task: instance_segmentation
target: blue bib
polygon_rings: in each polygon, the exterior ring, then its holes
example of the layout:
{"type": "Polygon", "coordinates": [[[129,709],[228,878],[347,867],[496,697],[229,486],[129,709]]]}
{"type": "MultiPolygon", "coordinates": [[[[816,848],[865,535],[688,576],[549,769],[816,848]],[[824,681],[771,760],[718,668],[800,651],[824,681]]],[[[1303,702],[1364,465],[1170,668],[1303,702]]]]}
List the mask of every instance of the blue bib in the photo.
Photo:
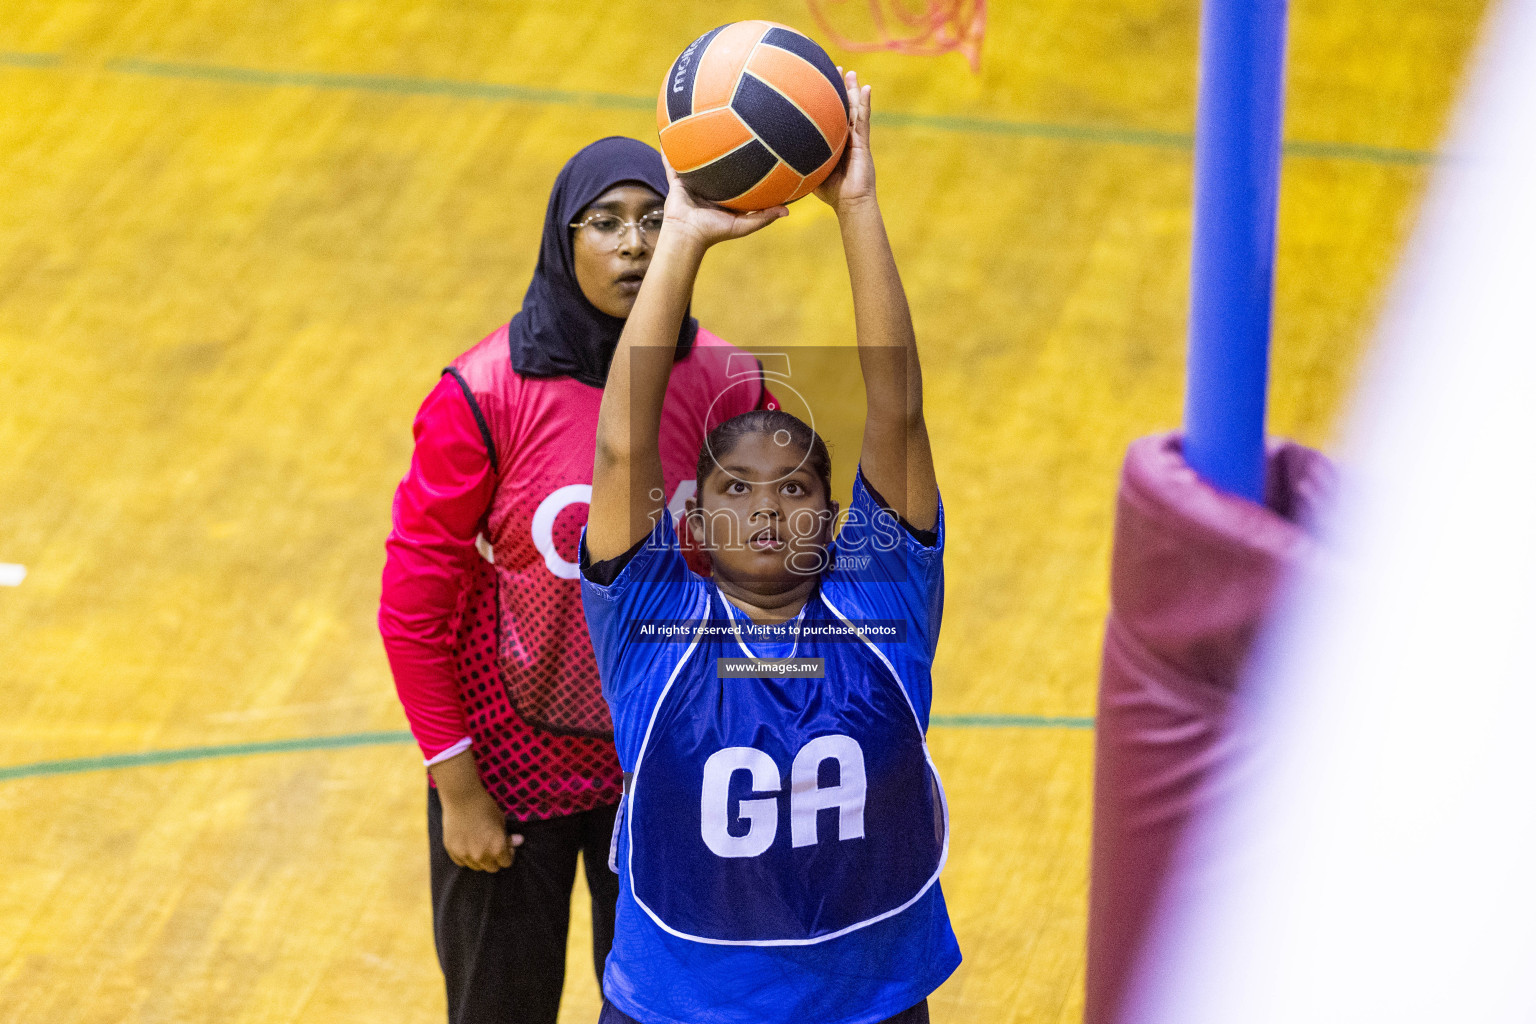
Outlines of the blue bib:
{"type": "Polygon", "coordinates": [[[659,927],[674,936],[710,944],[770,946],[820,943],[898,914],[935,885],[948,853],[947,809],[939,777],[928,754],[918,714],[887,657],[870,642],[815,640],[817,624],[852,624],[818,591],[787,633],[802,636],[789,651],[761,649],[725,633],[744,622],[710,584],[696,614],[711,627],[697,632],[651,712],[625,802],[628,886],[639,906],[659,927]],[[717,658],[758,657],[824,658],[825,678],[717,677],[717,658]]]}

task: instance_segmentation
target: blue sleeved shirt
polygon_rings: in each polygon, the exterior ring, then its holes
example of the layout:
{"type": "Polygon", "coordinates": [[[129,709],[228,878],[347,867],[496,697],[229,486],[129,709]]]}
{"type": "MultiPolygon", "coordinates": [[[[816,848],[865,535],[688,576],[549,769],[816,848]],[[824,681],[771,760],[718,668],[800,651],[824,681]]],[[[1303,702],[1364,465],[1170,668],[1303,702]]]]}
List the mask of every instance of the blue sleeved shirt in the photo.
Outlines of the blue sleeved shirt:
{"type": "Polygon", "coordinates": [[[849,512],[818,585],[799,617],[779,627],[758,628],[685,565],[666,515],[608,587],[582,577],[583,599],[621,763],[631,775],[616,850],[620,889],[615,940],[603,980],[606,998],[643,1024],[859,1024],[881,1021],[926,998],[958,965],[960,956],[937,880],[948,851],[947,808],[924,740],[931,701],[931,668],[943,607],[943,510],[932,546],[919,542],[874,498],[859,474],[849,512]],[[741,674],[720,659],[774,659],[823,668],[823,678],[741,674]]]}

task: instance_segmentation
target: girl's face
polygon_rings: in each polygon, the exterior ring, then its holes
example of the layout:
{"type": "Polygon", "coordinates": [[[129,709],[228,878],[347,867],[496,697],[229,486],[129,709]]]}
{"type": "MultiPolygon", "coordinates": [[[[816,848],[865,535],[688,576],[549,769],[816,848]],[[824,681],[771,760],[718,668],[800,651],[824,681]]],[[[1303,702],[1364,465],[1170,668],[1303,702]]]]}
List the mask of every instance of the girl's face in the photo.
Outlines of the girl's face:
{"type": "Polygon", "coordinates": [[[739,438],[733,448],[718,459],[717,467],[701,482],[697,498],[689,500],[687,522],[694,539],[710,553],[715,576],[743,584],[795,585],[824,571],[838,505],[830,499],[816,473],[805,463],[803,449],[789,440],[787,431],[774,434],[756,433],[739,438]]]}
{"type": "Polygon", "coordinates": [[[572,241],[576,279],[585,297],[600,311],[614,317],[627,318],[636,300],[642,280],[649,266],[662,216],[663,198],[648,187],[636,184],[621,184],[606,191],[581,211],[573,223],[585,225],[574,229],[572,241]]]}

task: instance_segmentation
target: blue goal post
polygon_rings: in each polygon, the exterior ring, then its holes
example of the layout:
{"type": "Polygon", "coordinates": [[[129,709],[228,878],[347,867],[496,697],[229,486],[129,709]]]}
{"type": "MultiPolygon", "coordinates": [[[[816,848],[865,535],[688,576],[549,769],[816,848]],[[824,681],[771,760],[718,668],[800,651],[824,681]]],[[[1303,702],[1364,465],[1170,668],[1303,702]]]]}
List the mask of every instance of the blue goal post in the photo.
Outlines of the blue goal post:
{"type": "Polygon", "coordinates": [[[1262,503],[1264,492],[1264,433],[1280,168],[1287,11],[1287,0],[1204,0],[1200,30],[1193,231],[1184,446],[1185,460],[1203,479],[1223,491],[1262,503]]]}

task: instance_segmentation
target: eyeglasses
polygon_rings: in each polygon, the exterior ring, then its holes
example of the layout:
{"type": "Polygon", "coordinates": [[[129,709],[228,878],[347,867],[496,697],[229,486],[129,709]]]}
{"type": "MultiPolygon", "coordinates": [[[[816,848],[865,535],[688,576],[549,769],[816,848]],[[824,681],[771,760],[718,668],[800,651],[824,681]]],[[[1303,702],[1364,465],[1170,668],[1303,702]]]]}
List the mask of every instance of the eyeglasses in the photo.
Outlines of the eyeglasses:
{"type": "Polygon", "coordinates": [[[653,246],[663,224],[664,212],[655,210],[634,221],[626,221],[611,213],[594,212],[581,221],[568,225],[573,229],[588,229],[591,238],[600,246],[605,245],[614,250],[618,249],[632,227],[638,229],[642,245],[653,246]]]}

